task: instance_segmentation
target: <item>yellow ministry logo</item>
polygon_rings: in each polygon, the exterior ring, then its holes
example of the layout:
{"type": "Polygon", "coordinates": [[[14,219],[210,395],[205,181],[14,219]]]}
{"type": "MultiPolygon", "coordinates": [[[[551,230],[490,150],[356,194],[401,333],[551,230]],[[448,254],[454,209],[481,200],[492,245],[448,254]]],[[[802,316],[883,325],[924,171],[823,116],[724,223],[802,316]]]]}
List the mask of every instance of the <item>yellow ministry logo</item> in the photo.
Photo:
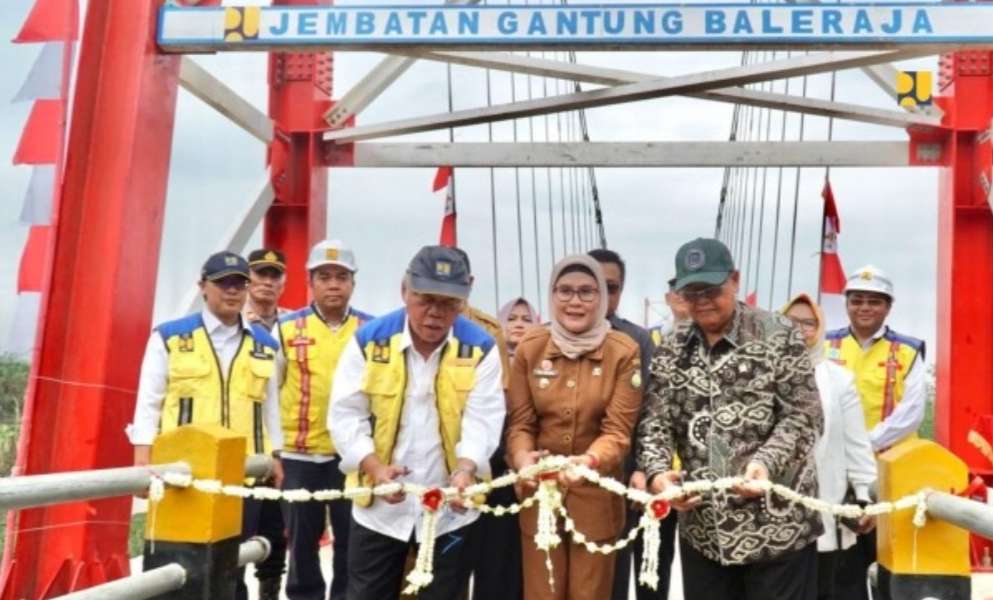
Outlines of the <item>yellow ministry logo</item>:
{"type": "Polygon", "coordinates": [[[910,108],[918,106],[930,106],[933,102],[932,92],[933,76],[932,71],[900,71],[897,75],[896,87],[898,105],[910,108]]]}
{"type": "Polygon", "coordinates": [[[261,13],[261,6],[249,7],[229,7],[225,8],[225,18],[224,41],[229,42],[237,42],[258,39],[261,13]]]}

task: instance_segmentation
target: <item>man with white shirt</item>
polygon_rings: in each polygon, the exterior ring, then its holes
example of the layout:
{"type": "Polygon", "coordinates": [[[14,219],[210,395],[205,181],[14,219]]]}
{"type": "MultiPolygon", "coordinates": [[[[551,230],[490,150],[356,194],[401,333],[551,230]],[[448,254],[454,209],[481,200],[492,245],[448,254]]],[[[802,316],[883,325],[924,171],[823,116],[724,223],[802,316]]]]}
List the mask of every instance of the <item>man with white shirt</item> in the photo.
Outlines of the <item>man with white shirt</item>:
{"type": "MultiPolygon", "coordinates": [[[[351,307],[350,300],[354,290],[357,267],[353,251],[338,240],[324,240],[312,248],[306,265],[313,302],[305,308],[280,316],[277,332],[287,360],[280,392],[282,420],[285,447],[281,457],[285,475],[283,483],[284,490],[305,489],[312,491],[343,488],[344,476],[338,467],[340,460],[327,426],[327,419],[334,372],[343,350],[353,338],[357,329],[373,317],[351,307]]],[[[289,600],[344,600],[347,587],[347,554],[351,505],[346,499],[330,502],[286,502],[285,508],[291,558],[286,593],[289,600]],[[319,554],[319,542],[327,527],[329,516],[334,537],[332,582],[329,595],[321,569],[319,554]]]]}
{"type": "MultiPolygon", "coordinates": [[[[373,486],[396,481],[431,487],[453,486],[463,488],[489,475],[489,458],[497,447],[506,410],[501,380],[501,364],[493,338],[480,327],[459,314],[472,286],[464,255],[452,248],[430,246],[422,248],[410,263],[401,287],[404,308],[367,323],[343,351],[334,378],[329,425],[350,485],[373,486]]],[[[377,600],[399,596],[404,566],[410,548],[421,541],[421,505],[417,498],[399,493],[390,496],[360,499],[354,501],[349,549],[348,600],[377,600]]],[[[443,506],[437,523],[433,582],[419,593],[420,600],[457,598],[465,588],[471,567],[471,554],[467,550],[478,513],[454,504],[443,506]]]]}
{"type": "MultiPolygon", "coordinates": [[[[248,294],[249,266],[245,259],[235,253],[221,252],[210,256],[201,269],[200,287],[205,305],[202,312],[158,325],[150,336],[143,361],[133,422],[129,429],[136,465],[149,464],[152,443],[158,434],[186,424],[218,424],[246,437],[247,455],[265,453],[267,440],[275,452],[282,448],[283,437],[280,427],[278,389],[275,371],[278,343],[262,326],[248,324],[240,316],[248,294]]],[[[243,511],[242,538],[246,539],[257,532],[261,502],[246,498],[243,511]]],[[[238,577],[236,599],[248,599],[243,577],[238,577]]],[[[278,487],[282,479],[281,464],[275,459],[273,477],[278,487]]]]}
{"type": "MultiPolygon", "coordinates": [[[[881,452],[905,440],[914,438],[924,416],[926,401],[925,376],[925,345],[922,340],[899,334],[884,324],[893,306],[894,294],[892,280],[881,270],[870,265],[857,270],[848,280],[845,288],[846,306],[851,326],[826,333],[825,349],[827,358],[851,371],[860,397],[870,444],[875,452],[881,452]]],[[[865,572],[877,556],[875,534],[859,535],[857,546],[845,552],[838,572],[837,597],[855,600],[868,598],[865,588],[865,572]]]]}

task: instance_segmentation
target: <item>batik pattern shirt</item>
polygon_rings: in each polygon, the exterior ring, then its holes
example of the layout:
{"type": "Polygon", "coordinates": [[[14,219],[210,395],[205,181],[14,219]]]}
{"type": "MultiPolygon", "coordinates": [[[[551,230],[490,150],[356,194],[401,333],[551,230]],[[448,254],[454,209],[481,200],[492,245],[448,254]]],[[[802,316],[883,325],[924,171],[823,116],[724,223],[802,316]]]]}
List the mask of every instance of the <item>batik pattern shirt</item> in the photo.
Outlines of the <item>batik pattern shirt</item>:
{"type": "MultiPolygon", "coordinates": [[[[638,466],[650,476],[670,470],[674,453],[679,455],[688,481],[742,475],[749,461],[760,463],[768,469],[771,480],[809,496],[818,496],[813,449],[824,422],[814,374],[801,333],[780,315],[739,304],[728,332],[710,348],[703,333],[692,323],[681,323],[658,349],[652,361],[652,378],[637,435],[638,466]]],[[[814,543],[823,530],[819,515],[799,505],[793,505],[773,495],[748,500],[730,492],[707,495],[696,509],[679,515],[679,527],[684,540],[711,560],[728,565],[745,564],[771,559],[814,543]]]]}

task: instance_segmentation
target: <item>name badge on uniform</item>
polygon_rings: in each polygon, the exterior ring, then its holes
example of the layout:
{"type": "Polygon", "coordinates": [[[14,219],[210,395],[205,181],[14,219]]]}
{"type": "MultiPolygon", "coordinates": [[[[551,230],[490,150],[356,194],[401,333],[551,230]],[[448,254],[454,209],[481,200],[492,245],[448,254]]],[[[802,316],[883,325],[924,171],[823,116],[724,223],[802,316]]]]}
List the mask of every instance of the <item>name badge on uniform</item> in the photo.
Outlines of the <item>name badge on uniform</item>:
{"type": "Polygon", "coordinates": [[[182,334],[179,339],[178,350],[181,352],[193,352],[194,346],[192,334],[182,334]]]}
{"type": "MultiPolygon", "coordinates": [[[[541,378],[553,378],[558,376],[559,374],[554,368],[552,361],[546,359],[541,362],[540,367],[533,369],[533,376],[541,378]]],[[[539,383],[540,387],[542,385],[540,381],[539,383]]],[[[541,387],[547,387],[547,384],[541,387]]]]}
{"type": "Polygon", "coordinates": [[[390,357],[390,347],[387,345],[377,345],[379,344],[373,346],[372,358],[371,356],[373,362],[382,363],[389,363],[390,357]]]}

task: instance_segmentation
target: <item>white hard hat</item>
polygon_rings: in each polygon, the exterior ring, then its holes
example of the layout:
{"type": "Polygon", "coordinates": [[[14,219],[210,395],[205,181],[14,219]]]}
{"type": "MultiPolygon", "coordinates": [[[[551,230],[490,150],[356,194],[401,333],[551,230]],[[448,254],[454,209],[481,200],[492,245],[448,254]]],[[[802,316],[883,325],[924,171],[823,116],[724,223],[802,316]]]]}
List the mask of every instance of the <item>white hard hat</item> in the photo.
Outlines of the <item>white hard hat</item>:
{"type": "Polygon", "coordinates": [[[848,278],[844,290],[845,294],[857,291],[878,293],[886,295],[892,299],[894,297],[892,280],[886,273],[871,265],[867,265],[859,269],[852,275],[848,278]]]}
{"type": "Polygon", "coordinates": [[[317,244],[311,249],[306,267],[308,271],[327,265],[336,265],[345,268],[353,273],[357,272],[357,267],[353,251],[347,247],[339,240],[325,240],[317,244]]]}

